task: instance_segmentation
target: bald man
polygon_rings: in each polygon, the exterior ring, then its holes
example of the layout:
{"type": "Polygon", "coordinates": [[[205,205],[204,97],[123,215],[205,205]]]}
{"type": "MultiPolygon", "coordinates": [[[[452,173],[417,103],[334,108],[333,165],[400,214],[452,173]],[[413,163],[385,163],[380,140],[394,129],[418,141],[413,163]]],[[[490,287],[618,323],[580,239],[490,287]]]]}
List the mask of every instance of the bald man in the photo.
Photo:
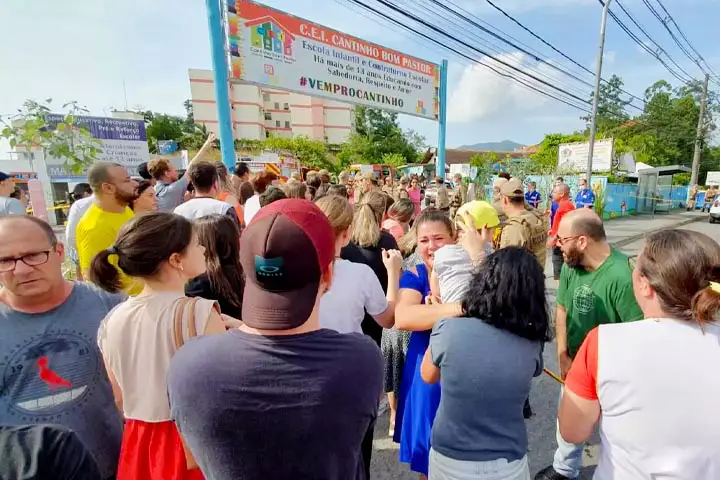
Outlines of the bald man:
{"type": "Polygon", "coordinates": [[[562,252],[556,241],[559,226],[562,219],[567,213],[576,209],[570,200],[570,189],[568,185],[561,183],[555,186],[552,195],[553,200],[558,206],[552,218],[551,230],[547,244],[548,248],[552,248],[552,258],[554,278],[557,282],[560,278],[561,269],[564,262],[562,252]]]}
{"type": "MultiPolygon", "coordinates": [[[[617,323],[639,320],[644,316],[635,299],[632,282],[632,275],[627,256],[608,245],[602,221],[593,210],[579,209],[565,213],[561,218],[555,241],[565,260],[565,265],[562,269],[557,295],[556,318],[556,343],[561,376],[565,378],[578,350],[588,334],[600,324],[617,323]]],[[[556,480],[577,478],[581,465],[583,445],[576,445],[565,442],[558,432],[556,436],[558,444],[553,464],[536,475],[535,480],[556,480]]]]}

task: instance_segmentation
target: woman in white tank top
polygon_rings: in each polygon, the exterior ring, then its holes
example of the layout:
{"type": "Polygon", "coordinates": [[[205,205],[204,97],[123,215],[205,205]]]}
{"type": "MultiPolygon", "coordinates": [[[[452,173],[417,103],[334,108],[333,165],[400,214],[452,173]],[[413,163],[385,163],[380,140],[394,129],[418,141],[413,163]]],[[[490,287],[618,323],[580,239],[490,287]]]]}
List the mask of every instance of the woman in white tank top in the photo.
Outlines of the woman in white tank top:
{"type": "Polygon", "coordinates": [[[559,412],[560,433],[567,442],[581,444],[588,438],[601,418],[601,452],[594,479],[642,480],[657,479],[692,480],[720,478],[720,416],[718,412],[720,381],[716,368],[720,363],[720,326],[716,320],[720,309],[720,245],[702,233],[684,230],[665,230],[649,235],[636,263],[632,261],[634,293],[646,319],[631,323],[602,325],[589,333],[574,360],[568,376],[559,412]]]}
{"type": "Polygon", "coordinates": [[[114,245],[94,258],[89,274],[89,279],[107,291],[118,291],[120,287],[118,268],[128,275],[142,279],[146,285],[141,294],[119,305],[108,314],[99,328],[98,342],[118,406],[126,418],[118,470],[117,480],[145,479],[150,480],[191,480],[203,478],[171,419],[166,390],[166,374],[176,350],[193,336],[222,333],[226,330],[216,302],[199,298],[189,299],[184,296],[184,287],[187,281],[205,272],[204,248],[199,243],[189,220],[171,213],[150,213],[133,219],[122,228],[114,245]]]}

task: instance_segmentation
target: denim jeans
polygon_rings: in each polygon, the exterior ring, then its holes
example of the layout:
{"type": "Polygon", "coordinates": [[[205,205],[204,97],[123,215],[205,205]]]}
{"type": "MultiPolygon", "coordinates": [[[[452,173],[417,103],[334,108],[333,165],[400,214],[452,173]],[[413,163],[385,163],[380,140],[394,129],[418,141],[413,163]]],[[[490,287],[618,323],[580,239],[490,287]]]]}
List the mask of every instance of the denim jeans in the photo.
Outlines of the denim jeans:
{"type": "Polygon", "coordinates": [[[526,456],[519,460],[509,462],[505,459],[500,459],[489,461],[465,461],[452,459],[431,449],[429,459],[429,475],[428,480],[530,480],[530,474],[526,456]]]}
{"type": "MultiPolygon", "coordinates": [[[[583,444],[578,445],[566,442],[561,436],[559,429],[559,424],[556,424],[556,438],[558,446],[554,456],[553,467],[556,472],[570,478],[578,478],[582,464],[582,457],[584,446],[583,444]]],[[[560,402],[562,399],[563,389],[561,386],[560,393],[560,402]]]]}

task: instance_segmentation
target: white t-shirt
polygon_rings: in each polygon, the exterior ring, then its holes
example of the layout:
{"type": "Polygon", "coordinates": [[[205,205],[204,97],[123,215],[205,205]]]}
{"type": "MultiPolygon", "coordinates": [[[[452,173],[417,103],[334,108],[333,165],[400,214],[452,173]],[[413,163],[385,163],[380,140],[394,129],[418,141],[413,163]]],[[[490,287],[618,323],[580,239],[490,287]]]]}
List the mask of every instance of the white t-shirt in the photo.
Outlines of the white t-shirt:
{"type": "Polygon", "coordinates": [[[244,214],[244,221],[245,225],[248,225],[261,208],[259,198],[259,196],[256,192],[253,196],[246,200],[246,202],[243,208],[244,214]]]}
{"type": "Polygon", "coordinates": [[[26,215],[26,210],[22,203],[18,200],[14,198],[8,197],[0,197],[0,215],[26,215]]]}
{"type": "Polygon", "coordinates": [[[720,479],[720,415],[717,408],[720,395],[720,377],[715,369],[720,363],[720,323],[707,324],[702,328],[694,322],[652,318],[637,322],[601,325],[589,334],[573,362],[573,366],[567,380],[567,388],[584,398],[598,399],[602,412],[600,427],[601,446],[598,465],[593,477],[598,480],[695,479],[720,479]]]}
{"type": "Polygon", "coordinates": [[[65,246],[74,251],[76,251],[76,232],[77,226],[83,216],[92,204],[95,196],[93,195],[80,199],[74,202],[71,206],[68,214],[65,235],[65,246]]]}
{"type": "Polygon", "coordinates": [[[329,290],[321,297],[319,314],[321,327],[331,329],[341,333],[362,333],[361,325],[366,311],[371,317],[384,313],[388,306],[386,297],[378,278],[370,267],[364,264],[355,263],[342,259],[335,259],[332,283],[329,290]]]}
{"type": "Polygon", "coordinates": [[[471,259],[468,253],[462,246],[456,245],[446,245],[435,251],[434,256],[433,269],[438,278],[442,303],[449,303],[461,301],[469,287],[474,267],[471,259]]]}
{"type": "Polygon", "coordinates": [[[195,197],[183,203],[174,209],[174,213],[183,216],[189,220],[193,220],[214,214],[225,215],[232,207],[230,204],[216,199],[203,197],[195,197]]]}

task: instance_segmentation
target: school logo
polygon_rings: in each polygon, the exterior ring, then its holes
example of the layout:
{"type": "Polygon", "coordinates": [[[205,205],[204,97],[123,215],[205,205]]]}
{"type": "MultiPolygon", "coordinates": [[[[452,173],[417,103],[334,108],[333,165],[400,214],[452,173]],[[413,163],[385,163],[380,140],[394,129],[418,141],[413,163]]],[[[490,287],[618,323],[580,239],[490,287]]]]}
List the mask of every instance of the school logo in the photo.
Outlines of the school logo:
{"type": "Polygon", "coordinates": [[[102,368],[97,349],[93,347],[94,339],[88,338],[76,332],[49,332],[33,337],[23,344],[16,345],[14,351],[5,356],[0,363],[2,373],[0,389],[0,403],[6,404],[6,413],[28,423],[47,423],[57,421],[88,400],[89,396],[96,388],[96,384],[102,373],[102,368]]]}

